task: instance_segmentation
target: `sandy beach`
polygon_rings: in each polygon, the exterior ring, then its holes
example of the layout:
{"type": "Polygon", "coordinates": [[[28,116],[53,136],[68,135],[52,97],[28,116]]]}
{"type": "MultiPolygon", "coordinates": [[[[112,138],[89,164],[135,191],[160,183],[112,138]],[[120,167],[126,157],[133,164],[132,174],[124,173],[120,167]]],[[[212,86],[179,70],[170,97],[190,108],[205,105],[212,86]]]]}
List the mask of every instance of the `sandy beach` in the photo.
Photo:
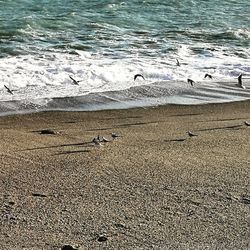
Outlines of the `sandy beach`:
{"type": "Polygon", "coordinates": [[[244,121],[250,121],[250,101],[229,103],[187,106],[171,105],[157,107],[122,110],[111,110],[91,112],[47,112],[0,117],[0,203],[1,211],[0,224],[0,249],[61,249],[65,245],[70,245],[76,249],[250,249],[250,126],[245,126],[244,121]],[[111,141],[98,146],[91,142],[98,135],[103,136],[111,141]],[[56,134],[40,133],[45,129],[52,129],[56,134]],[[113,140],[110,133],[116,133],[122,136],[113,140]],[[198,136],[189,137],[186,131],[191,131],[198,136]]]}

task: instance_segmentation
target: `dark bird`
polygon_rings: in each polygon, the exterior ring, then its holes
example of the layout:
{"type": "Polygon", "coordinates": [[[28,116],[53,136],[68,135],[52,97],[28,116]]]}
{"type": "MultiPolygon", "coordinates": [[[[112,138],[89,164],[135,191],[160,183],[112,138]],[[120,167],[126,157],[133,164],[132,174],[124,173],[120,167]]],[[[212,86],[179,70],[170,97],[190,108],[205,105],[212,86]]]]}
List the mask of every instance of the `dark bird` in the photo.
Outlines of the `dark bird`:
{"type": "Polygon", "coordinates": [[[213,78],[212,75],[206,73],[204,77],[206,80],[207,76],[210,80],[211,79],[213,78]]]}
{"type": "Polygon", "coordinates": [[[82,82],[78,80],[78,81],[73,78],[74,77],[69,76],[70,78],[73,82],[73,84],[78,85],[79,85],[79,82],[82,82]]]}
{"type": "Polygon", "coordinates": [[[5,84],[4,86],[7,90],[7,92],[13,95],[13,91],[9,89],[5,84]]]}
{"type": "Polygon", "coordinates": [[[199,136],[197,134],[193,134],[191,131],[187,131],[187,133],[189,136],[190,137],[199,136]]]}
{"type": "Polygon", "coordinates": [[[191,84],[192,87],[195,82],[191,79],[187,79],[187,82],[191,84]]]}
{"type": "Polygon", "coordinates": [[[250,126],[250,123],[246,121],[243,123],[247,126],[250,126]]]}
{"type": "Polygon", "coordinates": [[[134,81],[135,81],[137,77],[141,77],[145,80],[144,76],[140,74],[136,74],[135,76],[134,74],[134,81]]]}
{"type": "Polygon", "coordinates": [[[242,79],[242,75],[241,73],[238,77],[238,83],[239,87],[243,88],[244,90],[245,88],[245,86],[243,86],[242,79]]]}
{"type": "Polygon", "coordinates": [[[176,59],[176,65],[179,66],[180,66],[180,63],[178,59],[176,59]]]}
{"type": "Polygon", "coordinates": [[[241,85],[242,85],[242,75],[241,73],[238,77],[238,84],[241,85]]]}

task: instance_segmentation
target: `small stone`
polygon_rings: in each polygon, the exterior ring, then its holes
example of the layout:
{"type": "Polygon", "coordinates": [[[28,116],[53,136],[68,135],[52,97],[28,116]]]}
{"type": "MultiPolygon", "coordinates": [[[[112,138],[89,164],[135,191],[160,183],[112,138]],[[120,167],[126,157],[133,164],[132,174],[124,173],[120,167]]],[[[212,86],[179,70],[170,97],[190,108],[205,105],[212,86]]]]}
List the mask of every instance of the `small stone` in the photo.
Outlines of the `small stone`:
{"type": "Polygon", "coordinates": [[[105,236],[102,235],[98,237],[97,241],[100,242],[104,242],[108,240],[109,239],[105,236]]]}
{"type": "Polygon", "coordinates": [[[40,131],[40,134],[51,134],[56,135],[60,133],[51,129],[44,129],[40,131]]]}
{"type": "Polygon", "coordinates": [[[245,196],[242,196],[240,200],[241,203],[246,204],[250,204],[250,198],[245,196]]]}
{"type": "Polygon", "coordinates": [[[121,223],[117,223],[114,225],[118,228],[126,228],[124,227],[126,226],[121,223]]]}
{"type": "Polygon", "coordinates": [[[38,197],[47,197],[47,195],[38,193],[32,193],[33,196],[38,197]]]}
{"type": "Polygon", "coordinates": [[[65,245],[60,249],[63,250],[78,250],[70,245],[65,245]]]}

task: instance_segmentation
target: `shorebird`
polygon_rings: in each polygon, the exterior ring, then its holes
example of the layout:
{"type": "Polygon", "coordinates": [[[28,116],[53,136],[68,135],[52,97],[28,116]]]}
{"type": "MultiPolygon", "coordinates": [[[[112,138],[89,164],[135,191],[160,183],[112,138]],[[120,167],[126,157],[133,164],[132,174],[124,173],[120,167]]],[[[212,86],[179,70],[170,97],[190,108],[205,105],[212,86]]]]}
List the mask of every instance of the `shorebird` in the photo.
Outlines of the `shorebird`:
{"type": "Polygon", "coordinates": [[[178,59],[176,59],[176,65],[179,66],[180,66],[180,63],[178,59]]]}
{"type": "Polygon", "coordinates": [[[101,146],[101,144],[98,138],[96,137],[91,141],[97,146],[101,146]]]}
{"type": "Polygon", "coordinates": [[[120,137],[122,136],[115,133],[112,133],[111,135],[113,139],[118,138],[116,137],[120,137]]]}
{"type": "Polygon", "coordinates": [[[187,82],[191,84],[192,87],[195,82],[191,79],[187,79],[187,82]]]}
{"type": "Polygon", "coordinates": [[[238,77],[238,84],[240,88],[241,86],[241,88],[245,89],[245,87],[242,82],[242,75],[241,73],[238,77]]]}
{"type": "Polygon", "coordinates": [[[5,84],[4,86],[7,90],[7,92],[13,95],[13,91],[9,89],[5,84]]]}
{"type": "Polygon", "coordinates": [[[110,140],[106,139],[108,138],[102,137],[102,141],[105,142],[110,142],[110,140]]]}
{"type": "Polygon", "coordinates": [[[103,136],[98,135],[96,139],[100,142],[110,142],[110,140],[109,140],[103,136]]]}
{"type": "Polygon", "coordinates": [[[247,126],[250,126],[250,123],[246,121],[243,123],[247,126]]]}
{"type": "Polygon", "coordinates": [[[212,75],[211,75],[207,73],[206,73],[204,77],[206,80],[207,77],[211,79],[212,79],[212,75]]]}
{"type": "Polygon", "coordinates": [[[141,77],[145,80],[144,76],[140,74],[136,74],[135,76],[134,74],[134,81],[135,81],[137,77],[141,77]]]}
{"type": "Polygon", "coordinates": [[[187,133],[189,136],[190,137],[199,136],[197,134],[193,134],[191,131],[187,131],[187,133]]]}
{"type": "Polygon", "coordinates": [[[74,77],[69,76],[70,78],[73,82],[73,84],[78,85],[80,84],[78,83],[82,81],[80,80],[78,80],[78,81],[73,78],[74,77]]]}

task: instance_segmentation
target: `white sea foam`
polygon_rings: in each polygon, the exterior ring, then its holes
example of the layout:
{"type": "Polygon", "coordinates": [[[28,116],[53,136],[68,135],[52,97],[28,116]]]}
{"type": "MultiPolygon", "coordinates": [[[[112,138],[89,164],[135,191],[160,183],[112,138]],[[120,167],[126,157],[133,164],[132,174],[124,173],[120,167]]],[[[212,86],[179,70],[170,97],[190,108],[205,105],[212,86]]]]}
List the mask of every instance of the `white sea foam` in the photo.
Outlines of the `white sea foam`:
{"type": "MultiPolygon", "coordinates": [[[[57,53],[49,53],[38,56],[32,55],[13,57],[9,57],[0,59],[0,91],[1,101],[21,101],[28,104],[32,103],[39,106],[46,106],[50,99],[61,97],[70,97],[83,96],[92,93],[103,93],[109,91],[120,91],[139,86],[155,84],[157,82],[164,82],[166,91],[166,96],[175,96],[174,101],[179,94],[189,90],[193,99],[193,103],[197,103],[199,88],[213,89],[222,88],[213,81],[204,78],[205,73],[211,74],[217,82],[230,82],[229,85],[233,82],[237,83],[237,76],[241,73],[245,76],[250,75],[250,64],[249,60],[242,58],[237,58],[236,62],[234,55],[225,55],[223,49],[215,47],[211,49],[206,48],[202,43],[195,46],[204,51],[198,54],[193,52],[195,48],[191,46],[185,45],[180,46],[176,53],[167,58],[163,56],[150,59],[137,57],[135,58],[127,57],[116,59],[99,54],[94,54],[87,52],[77,51],[77,54],[57,53]],[[144,75],[146,81],[140,78],[134,81],[133,76],[138,73],[144,75]],[[68,76],[73,76],[76,80],[80,80],[79,86],[73,85],[72,81],[68,76]],[[192,78],[196,83],[193,88],[186,82],[188,78],[192,78]],[[14,95],[10,95],[6,90],[4,84],[14,91],[14,95]],[[177,57],[180,62],[180,66],[175,65],[177,57]]],[[[160,93],[156,91],[150,96],[163,98],[160,93]]],[[[212,100],[216,102],[216,94],[212,100]]],[[[147,97],[147,91],[143,94],[147,97]]],[[[229,92],[229,100],[231,95],[229,92]]]]}

